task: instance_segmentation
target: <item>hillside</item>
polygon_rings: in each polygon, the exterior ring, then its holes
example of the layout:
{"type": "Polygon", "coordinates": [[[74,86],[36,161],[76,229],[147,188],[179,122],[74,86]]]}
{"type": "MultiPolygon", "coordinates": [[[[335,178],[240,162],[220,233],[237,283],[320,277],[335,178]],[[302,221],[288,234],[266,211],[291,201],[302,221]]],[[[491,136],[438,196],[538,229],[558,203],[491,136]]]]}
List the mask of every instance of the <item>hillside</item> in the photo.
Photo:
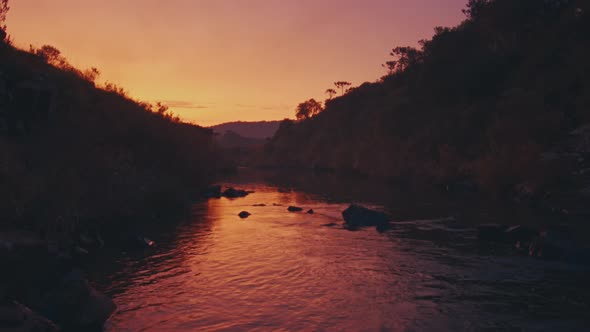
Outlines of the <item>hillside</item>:
{"type": "Polygon", "coordinates": [[[583,175],[590,158],[588,146],[589,131],[584,129],[590,122],[590,53],[587,37],[590,33],[590,7],[587,1],[487,0],[470,0],[465,11],[467,17],[460,25],[451,28],[437,27],[433,39],[420,41],[420,48],[398,47],[392,51],[393,59],[385,64],[388,74],[373,83],[365,83],[342,96],[326,101],[325,109],[315,117],[297,122],[285,121],[267,146],[263,164],[267,165],[342,170],[409,181],[425,182],[450,188],[457,183],[493,194],[514,194],[539,197],[551,193],[580,192],[590,185],[583,175]]]}
{"type": "Polygon", "coordinates": [[[112,84],[100,87],[94,83],[98,70],[81,71],[69,65],[56,49],[49,46],[25,51],[14,48],[7,42],[0,43],[0,228],[26,228],[50,231],[109,225],[127,225],[134,222],[157,221],[165,211],[179,211],[185,207],[189,197],[203,188],[220,167],[213,147],[211,130],[184,123],[169,113],[164,105],[151,105],[133,100],[126,95],[123,89],[112,84]]]}
{"type": "Polygon", "coordinates": [[[270,121],[248,122],[239,121],[235,122],[231,122],[225,123],[210,127],[214,132],[222,135],[227,132],[231,131],[243,137],[248,138],[252,138],[265,139],[273,136],[276,132],[279,126],[280,121],[270,121]]]}

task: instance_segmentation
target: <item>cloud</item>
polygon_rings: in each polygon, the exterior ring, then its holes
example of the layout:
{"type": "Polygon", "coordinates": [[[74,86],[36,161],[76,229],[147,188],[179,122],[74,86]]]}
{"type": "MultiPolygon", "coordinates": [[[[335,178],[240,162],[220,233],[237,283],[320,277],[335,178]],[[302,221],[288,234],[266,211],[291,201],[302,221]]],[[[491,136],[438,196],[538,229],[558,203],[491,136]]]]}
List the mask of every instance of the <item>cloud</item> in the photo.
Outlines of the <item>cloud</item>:
{"type": "Polygon", "coordinates": [[[206,109],[210,107],[210,105],[206,105],[192,102],[188,101],[174,100],[164,100],[166,101],[162,101],[162,103],[167,105],[171,108],[186,109],[206,109]]]}
{"type": "Polygon", "coordinates": [[[262,105],[242,104],[235,104],[234,106],[238,108],[246,108],[253,109],[266,110],[271,111],[286,110],[290,108],[290,106],[286,105],[262,105]]]}

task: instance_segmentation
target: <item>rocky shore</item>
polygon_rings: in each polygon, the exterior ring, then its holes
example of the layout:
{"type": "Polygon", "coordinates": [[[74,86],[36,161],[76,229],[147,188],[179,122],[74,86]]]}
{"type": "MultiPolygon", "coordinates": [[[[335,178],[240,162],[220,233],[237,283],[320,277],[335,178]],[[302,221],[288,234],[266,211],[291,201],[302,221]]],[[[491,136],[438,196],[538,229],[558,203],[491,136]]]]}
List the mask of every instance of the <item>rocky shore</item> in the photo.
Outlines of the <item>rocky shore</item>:
{"type": "Polygon", "coordinates": [[[67,240],[54,237],[46,237],[30,232],[22,231],[0,232],[0,255],[3,267],[0,277],[0,331],[44,331],[69,330],[74,331],[99,330],[116,309],[115,303],[107,296],[97,291],[86,278],[81,268],[83,259],[90,252],[78,245],[82,238],[77,241],[71,238],[67,240]]]}

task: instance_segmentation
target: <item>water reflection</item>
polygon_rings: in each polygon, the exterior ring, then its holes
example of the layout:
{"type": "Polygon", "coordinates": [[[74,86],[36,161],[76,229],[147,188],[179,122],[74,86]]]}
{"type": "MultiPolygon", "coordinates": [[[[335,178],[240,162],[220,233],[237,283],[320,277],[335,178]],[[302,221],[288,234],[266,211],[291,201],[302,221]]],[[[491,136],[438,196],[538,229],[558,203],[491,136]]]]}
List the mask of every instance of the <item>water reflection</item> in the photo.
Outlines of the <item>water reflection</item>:
{"type": "Polygon", "coordinates": [[[589,271],[580,267],[519,257],[499,247],[480,246],[475,239],[473,227],[454,227],[449,219],[417,220],[399,223],[391,232],[380,234],[371,229],[355,232],[320,226],[332,222],[340,222],[340,213],[347,206],[325,187],[325,192],[305,192],[288,185],[277,185],[267,180],[249,177],[248,181],[236,179],[234,185],[257,192],[241,199],[215,199],[195,204],[191,220],[159,231],[157,248],[149,252],[122,255],[116,271],[105,272],[104,284],[119,306],[119,310],[107,327],[107,331],[282,330],[329,330],[390,331],[411,330],[547,329],[583,330],[588,322],[586,316],[590,295],[585,286],[589,271]],[[314,209],[315,215],[286,212],[288,204],[314,209]],[[243,221],[236,215],[243,209],[253,214],[243,221]]]}

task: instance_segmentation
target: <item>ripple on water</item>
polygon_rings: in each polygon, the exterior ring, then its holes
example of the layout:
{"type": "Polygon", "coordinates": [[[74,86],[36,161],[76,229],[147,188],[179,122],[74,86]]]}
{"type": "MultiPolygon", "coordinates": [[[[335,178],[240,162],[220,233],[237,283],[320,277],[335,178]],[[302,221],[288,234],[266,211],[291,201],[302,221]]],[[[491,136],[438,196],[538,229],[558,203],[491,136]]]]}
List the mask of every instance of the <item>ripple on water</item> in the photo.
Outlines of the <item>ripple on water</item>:
{"type": "Polygon", "coordinates": [[[109,292],[119,305],[119,310],[105,328],[110,331],[279,330],[361,330],[365,331],[400,330],[455,330],[528,328],[536,329],[545,327],[579,329],[589,323],[584,313],[588,311],[587,270],[563,264],[507,255],[479,255],[473,229],[447,226],[454,221],[446,218],[400,222],[389,232],[380,234],[371,229],[354,232],[321,226],[333,222],[341,223],[341,213],[346,204],[328,203],[325,198],[291,190],[285,192],[264,184],[247,183],[238,186],[256,191],[245,198],[233,200],[223,198],[195,204],[192,219],[160,234],[162,239],[153,250],[142,254],[122,256],[118,263],[119,269],[108,275],[109,292]],[[313,209],[316,214],[290,213],[285,209],[289,204],[313,209]],[[236,214],[244,209],[253,214],[243,221],[236,214]]]}

